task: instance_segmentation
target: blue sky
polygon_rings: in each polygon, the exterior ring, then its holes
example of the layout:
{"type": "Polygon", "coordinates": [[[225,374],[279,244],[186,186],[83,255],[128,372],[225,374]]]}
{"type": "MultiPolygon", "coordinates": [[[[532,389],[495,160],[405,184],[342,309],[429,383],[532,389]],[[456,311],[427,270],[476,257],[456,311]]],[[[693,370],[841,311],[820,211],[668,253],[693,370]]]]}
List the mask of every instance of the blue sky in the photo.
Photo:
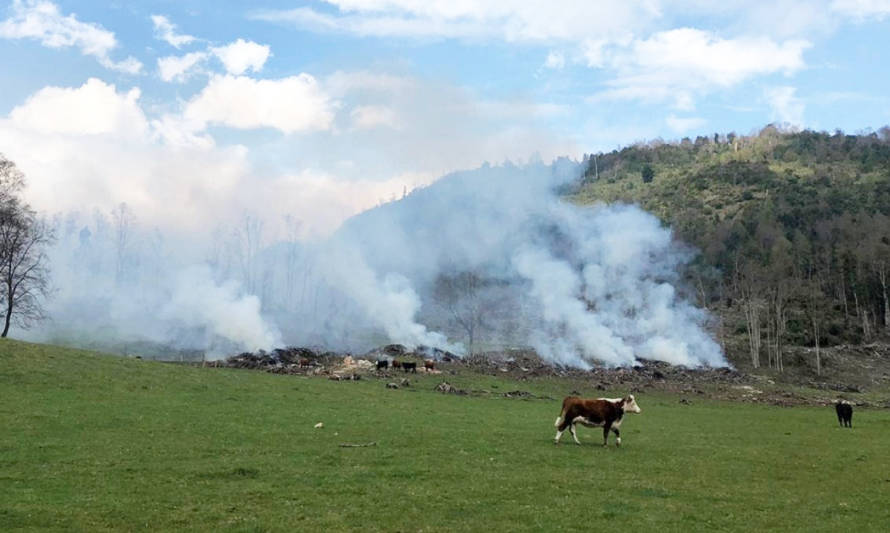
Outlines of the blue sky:
{"type": "Polygon", "coordinates": [[[48,211],[106,209],[124,200],[147,219],[179,220],[184,210],[199,220],[235,210],[276,208],[279,214],[298,213],[307,220],[306,235],[328,232],[347,216],[457,169],[504,161],[608,150],[641,140],[752,131],[774,121],[821,130],[854,132],[890,124],[890,78],[886,51],[890,49],[890,0],[661,1],[506,0],[499,2],[397,0],[122,2],[19,0],[0,6],[0,109],[0,150],[27,172],[31,203],[48,211]]]}

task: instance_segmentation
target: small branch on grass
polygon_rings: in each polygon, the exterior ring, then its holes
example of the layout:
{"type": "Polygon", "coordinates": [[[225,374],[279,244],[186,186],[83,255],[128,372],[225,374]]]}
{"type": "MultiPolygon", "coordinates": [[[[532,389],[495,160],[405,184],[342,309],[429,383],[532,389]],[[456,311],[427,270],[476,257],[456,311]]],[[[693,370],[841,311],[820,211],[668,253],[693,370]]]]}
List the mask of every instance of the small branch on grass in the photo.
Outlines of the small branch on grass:
{"type": "Polygon", "coordinates": [[[351,443],[342,443],[338,446],[346,448],[365,447],[375,446],[378,444],[375,442],[370,442],[368,443],[355,444],[351,443]]]}

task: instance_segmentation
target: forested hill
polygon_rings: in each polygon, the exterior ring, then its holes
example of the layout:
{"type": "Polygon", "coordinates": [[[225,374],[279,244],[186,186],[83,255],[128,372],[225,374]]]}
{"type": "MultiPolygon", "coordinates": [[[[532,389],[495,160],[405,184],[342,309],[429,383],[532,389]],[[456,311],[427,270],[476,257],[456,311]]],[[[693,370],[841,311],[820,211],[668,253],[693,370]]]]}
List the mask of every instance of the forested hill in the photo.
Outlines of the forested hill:
{"type": "Polygon", "coordinates": [[[636,202],[674,228],[678,238],[699,248],[701,253],[689,270],[689,280],[700,302],[721,319],[720,336],[737,342],[734,358],[744,357],[752,366],[783,366],[783,347],[791,344],[815,347],[843,343],[867,343],[887,336],[890,331],[890,307],[887,284],[890,273],[890,128],[885,127],[874,133],[853,135],[809,131],[784,132],[771,125],[751,136],[726,135],[641,144],[608,153],[585,156],[583,178],[567,195],[582,205],[599,200],[636,202]]]}

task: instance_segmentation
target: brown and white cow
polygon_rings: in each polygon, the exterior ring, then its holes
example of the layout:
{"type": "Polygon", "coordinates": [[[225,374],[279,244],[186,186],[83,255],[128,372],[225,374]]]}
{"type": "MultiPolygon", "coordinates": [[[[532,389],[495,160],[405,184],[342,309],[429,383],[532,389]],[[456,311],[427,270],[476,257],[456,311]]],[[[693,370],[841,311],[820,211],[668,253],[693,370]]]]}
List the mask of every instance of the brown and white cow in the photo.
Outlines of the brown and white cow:
{"type": "Polygon", "coordinates": [[[569,396],[564,399],[561,413],[555,423],[557,430],[554,444],[558,444],[563,432],[569,427],[575,442],[580,445],[576,432],[575,426],[579,423],[589,427],[603,427],[604,445],[606,446],[610,429],[616,436],[616,446],[620,446],[621,442],[619,429],[624,417],[625,412],[640,413],[641,411],[632,394],[623,398],[611,399],[606,398],[588,399],[573,396],[569,396]]]}

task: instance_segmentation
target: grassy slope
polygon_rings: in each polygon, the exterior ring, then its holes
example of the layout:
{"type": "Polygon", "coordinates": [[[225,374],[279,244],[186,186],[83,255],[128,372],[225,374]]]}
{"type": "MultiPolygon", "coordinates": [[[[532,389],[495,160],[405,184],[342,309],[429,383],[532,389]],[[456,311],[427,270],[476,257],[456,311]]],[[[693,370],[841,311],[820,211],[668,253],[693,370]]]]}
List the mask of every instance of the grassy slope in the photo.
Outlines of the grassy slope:
{"type": "MultiPolygon", "coordinates": [[[[691,530],[882,531],[890,521],[886,498],[890,484],[890,412],[857,411],[854,431],[837,429],[833,413],[826,409],[788,409],[699,401],[682,406],[672,397],[639,396],[643,413],[625,421],[622,449],[598,447],[600,431],[580,429],[583,446],[551,444],[559,401],[447,396],[431,391],[442,376],[417,376],[411,390],[386,390],[381,381],[338,382],[233,370],[189,368],[4,340],[0,350],[0,529],[111,530],[366,530],[409,531],[591,529],[687,531],[691,530]],[[339,448],[339,442],[378,442],[374,448],[339,448]],[[312,429],[321,420],[325,429],[312,429]]],[[[481,376],[448,376],[456,386],[504,391],[520,388],[561,398],[573,385],[551,380],[517,383],[481,376]]]]}

